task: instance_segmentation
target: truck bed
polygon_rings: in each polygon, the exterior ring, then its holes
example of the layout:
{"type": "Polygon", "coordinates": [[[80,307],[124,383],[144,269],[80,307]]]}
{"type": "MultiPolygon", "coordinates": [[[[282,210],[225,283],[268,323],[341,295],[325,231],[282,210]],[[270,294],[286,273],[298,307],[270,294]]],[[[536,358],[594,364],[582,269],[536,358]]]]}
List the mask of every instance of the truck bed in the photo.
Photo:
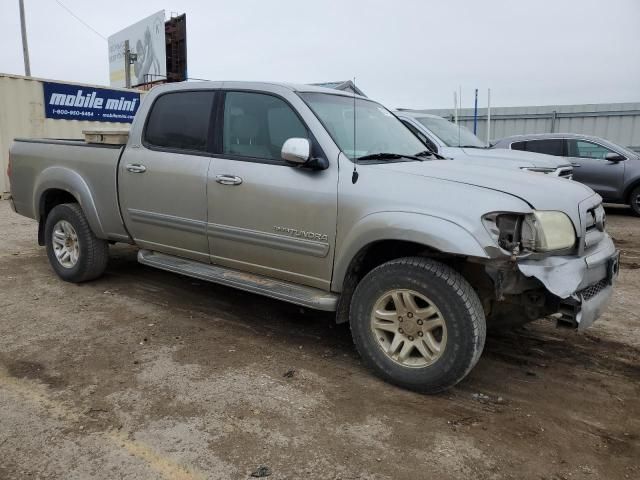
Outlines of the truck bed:
{"type": "Polygon", "coordinates": [[[18,138],[14,142],[10,151],[11,163],[11,188],[14,205],[17,212],[28,217],[39,219],[40,213],[45,207],[43,198],[45,193],[55,190],[62,190],[74,196],[81,205],[95,234],[100,238],[118,241],[129,241],[120,213],[117,190],[117,175],[119,158],[124,147],[119,145],[97,144],[86,143],[83,139],[30,139],[18,138]]]}

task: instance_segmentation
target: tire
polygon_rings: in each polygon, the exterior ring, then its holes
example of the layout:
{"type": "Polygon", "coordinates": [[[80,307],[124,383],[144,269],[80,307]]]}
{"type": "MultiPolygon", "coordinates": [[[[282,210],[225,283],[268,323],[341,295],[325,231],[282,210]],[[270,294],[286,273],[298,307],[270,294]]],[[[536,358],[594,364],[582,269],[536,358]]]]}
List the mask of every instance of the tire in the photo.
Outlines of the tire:
{"type": "Polygon", "coordinates": [[[629,204],[634,215],[636,216],[640,216],[640,186],[636,186],[632,191],[629,197],[629,204]]]}
{"type": "Polygon", "coordinates": [[[460,382],[476,364],[483,350],[486,334],[486,323],[483,309],[476,293],[468,282],[455,270],[437,261],[420,257],[408,257],[391,261],[379,266],[367,274],[359,283],[352,298],[350,312],[350,323],[353,340],[365,364],[384,380],[404,388],[430,394],[441,392],[460,382]],[[399,335],[402,342],[400,348],[393,340],[399,335]],[[390,350],[397,353],[397,359],[389,354],[390,350]],[[397,327],[404,333],[390,332],[397,327]],[[409,356],[404,355],[405,347],[409,352],[409,356]],[[403,305],[396,307],[396,302],[403,305]]]}
{"type": "Polygon", "coordinates": [[[75,203],[60,204],[53,208],[47,217],[45,225],[45,242],[48,259],[56,274],[64,281],[79,283],[95,279],[103,274],[107,266],[109,253],[107,241],[97,238],[92,231],[80,206],[75,203]]]}

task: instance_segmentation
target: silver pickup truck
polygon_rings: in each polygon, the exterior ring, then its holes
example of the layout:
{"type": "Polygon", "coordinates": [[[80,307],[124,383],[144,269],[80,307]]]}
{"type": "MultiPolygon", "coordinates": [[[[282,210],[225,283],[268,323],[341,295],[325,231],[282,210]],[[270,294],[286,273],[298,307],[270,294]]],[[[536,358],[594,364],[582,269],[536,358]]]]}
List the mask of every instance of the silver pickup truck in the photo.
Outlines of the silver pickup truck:
{"type": "Polygon", "coordinates": [[[559,324],[585,329],[601,314],[610,298],[618,267],[618,254],[605,230],[605,216],[600,197],[586,186],[554,177],[439,160],[385,107],[368,99],[317,87],[266,83],[204,82],[166,85],[154,88],[146,97],[132,125],[126,145],[89,144],[83,141],[17,139],[10,150],[11,191],[16,212],[39,221],[38,242],[45,246],[52,268],[64,281],[81,282],[96,279],[106,270],[109,243],[122,242],[139,246],[138,260],[146,265],[226,285],[316,309],[336,312],[337,322],[350,322],[354,342],[365,363],[384,379],[407,388],[430,393],[444,390],[462,380],[477,362],[483,349],[487,325],[514,325],[553,315],[559,324]]]}

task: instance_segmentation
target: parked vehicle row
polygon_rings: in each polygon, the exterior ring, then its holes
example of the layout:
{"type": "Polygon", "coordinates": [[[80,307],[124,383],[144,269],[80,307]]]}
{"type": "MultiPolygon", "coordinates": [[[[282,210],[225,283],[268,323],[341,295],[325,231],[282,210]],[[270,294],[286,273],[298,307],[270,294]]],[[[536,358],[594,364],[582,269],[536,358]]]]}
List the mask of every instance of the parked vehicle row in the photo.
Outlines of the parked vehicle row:
{"type": "Polygon", "coordinates": [[[508,149],[513,152],[532,152],[555,156],[564,159],[572,164],[574,170],[573,179],[587,185],[603,197],[605,202],[629,205],[634,213],[640,217],[640,156],[635,152],[598,137],[576,134],[557,133],[549,134],[519,135],[505,138],[495,143],[493,148],[500,149],[508,149]]]}
{"type": "Polygon", "coordinates": [[[491,145],[484,143],[464,126],[457,126],[444,118],[422,112],[404,109],[393,112],[431,151],[457,161],[466,160],[481,165],[504,168],[517,168],[533,172],[553,175],[574,180],[587,185],[603,197],[605,202],[629,205],[635,215],[640,216],[640,156],[635,152],[601,138],[587,135],[566,133],[518,135],[501,139],[491,145]]]}
{"type": "Polygon", "coordinates": [[[469,161],[479,165],[501,168],[519,169],[536,173],[541,173],[571,179],[573,171],[571,163],[549,155],[533,154],[523,151],[507,151],[492,149],[465,127],[456,125],[441,117],[434,115],[404,110],[396,110],[395,114],[428,148],[447,158],[456,160],[469,161]]]}
{"type": "Polygon", "coordinates": [[[353,340],[366,365],[383,378],[404,387],[431,393],[447,389],[465,377],[479,360],[488,326],[522,324],[551,314],[562,324],[584,330],[600,316],[610,299],[618,270],[618,253],[606,230],[601,197],[586,186],[554,176],[439,159],[390,111],[371,99],[317,87],[267,83],[223,82],[166,84],[150,90],[136,115],[126,145],[89,144],[81,140],[16,139],[10,151],[10,178],[14,210],[39,222],[38,243],[45,246],[52,268],[64,281],[79,282],[100,278],[107,266],[109,241],[137,245],[139,261],[146,265],[226,285],[316,309],[335,312],[337,322],[349,322],[353,340]]]}

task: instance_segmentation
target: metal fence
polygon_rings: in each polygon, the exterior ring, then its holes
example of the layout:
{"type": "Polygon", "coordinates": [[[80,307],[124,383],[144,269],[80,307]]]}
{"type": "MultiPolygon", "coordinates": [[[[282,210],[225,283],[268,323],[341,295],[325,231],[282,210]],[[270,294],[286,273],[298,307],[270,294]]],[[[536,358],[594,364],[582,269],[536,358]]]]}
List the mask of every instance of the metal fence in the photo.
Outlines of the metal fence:
{"type": "MultiPolygon", "coordinates": [[[[555,106],[505,107],[491,108],[491,117],[490,141],[513,135],[537,133],[579,133],[598,136],[640,152],[640,103],[616,103],[610,104],[559,105],[555,106]]],[[[478,127],[477,134],[481,139],[486,140],[487,108],[478,109],[478,127]]],[[[459,123],[473,131],[473,109],[461,109],[458,113],[459,123]]],[[[421,110],[421,112],[438,115],[453,120],[453,109],[437,109],[433,110],[421,110]]]]}

